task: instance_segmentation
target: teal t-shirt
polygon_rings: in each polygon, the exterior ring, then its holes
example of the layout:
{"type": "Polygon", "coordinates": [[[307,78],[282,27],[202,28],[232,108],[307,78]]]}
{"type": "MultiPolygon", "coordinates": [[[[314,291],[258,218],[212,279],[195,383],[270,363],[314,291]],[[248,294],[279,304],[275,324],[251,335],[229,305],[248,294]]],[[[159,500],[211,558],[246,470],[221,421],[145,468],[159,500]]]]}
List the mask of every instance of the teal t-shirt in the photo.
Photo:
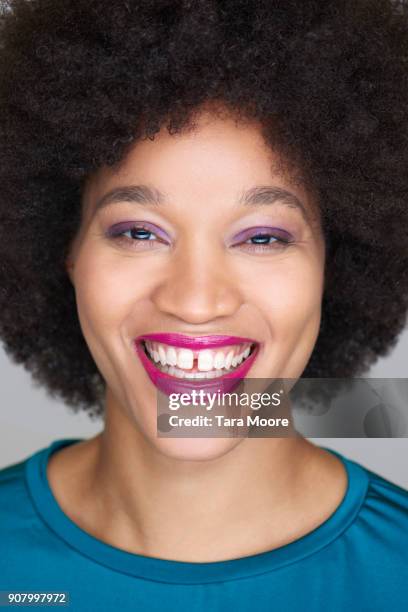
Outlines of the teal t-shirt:
{"type": "Polygon", "coordinates": [[[398,486],[340,454],[329,449],[343,461],[348,474],[348,487],[341,503],[330,517],[317,528],[292,543],[267,552],[226,561],[195,563],[167,560],[130,553],[102,542],[78,527],[60,508],[47,482],[46,467],[50,454],[65,445],[74,443],[80,439],[61,439],[33,454],[24,461],[0,470],[0,591],[69,593],[69,604],[60,607],[78,612],[107,611],[174,612],[308,611],[408,612],[408,491],[398,486]]]}

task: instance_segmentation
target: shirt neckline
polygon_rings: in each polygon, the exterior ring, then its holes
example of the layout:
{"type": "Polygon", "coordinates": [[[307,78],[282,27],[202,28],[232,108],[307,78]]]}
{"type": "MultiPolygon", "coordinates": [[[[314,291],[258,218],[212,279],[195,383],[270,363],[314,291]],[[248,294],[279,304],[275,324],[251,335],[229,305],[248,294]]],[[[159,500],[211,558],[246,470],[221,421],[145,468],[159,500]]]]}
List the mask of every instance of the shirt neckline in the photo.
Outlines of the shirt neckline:
{"type": "Polygon", "coordinates": [[[162,582],[182,584],[200,584],[245,578],[264,573],[298,561],[311,555],[329,544],[343,533],[354,520],[365,498],[369,480],[367,472],[363,467],[334,450],[322,447],[338,457],[342,462],[346,470],[348,479],[347,488],[342,501],[333,513],[315,529],[293,542],[272,550],[236,559],[211,562],[185,562],[145,556],[128,552],[110,545],[98,539],[79,527],[63,512],[51,490],[46,473],[47,464],[51,454],[68,445],[83,441],[79,438],[66,438],[56,440],[27,459],[25,470],[26,483],[35,507],[43,522],[72,548],[97,563],[119,572],[144,579],[162,582]]]}

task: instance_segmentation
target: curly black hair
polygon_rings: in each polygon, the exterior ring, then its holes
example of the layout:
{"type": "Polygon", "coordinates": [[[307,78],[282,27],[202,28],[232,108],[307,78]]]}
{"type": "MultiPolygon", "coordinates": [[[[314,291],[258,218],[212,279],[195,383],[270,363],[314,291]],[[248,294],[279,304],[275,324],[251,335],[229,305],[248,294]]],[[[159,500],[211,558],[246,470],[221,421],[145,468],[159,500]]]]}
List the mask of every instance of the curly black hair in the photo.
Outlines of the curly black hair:
{"type": "Polygon", "coordinates": [[[268,142],[301,172],[317,195],[327,249],[321,324],[318,338],[303,377],[358,377],[379,357],[387,354],[407,322],[408,298],[408,14],[406,2],[386,0],[116,0],[10,0],[1,4],[0,93],[0,333],[6,352],[53,395],[59,395],[75,411],[82,408],[92,416],[102,414],[105,383],[89,351],[79,325],[74,290],[65,270],[67,247],[80,225],[83,182],[100,166],[117,164],[138,139],[153,138],[163,125],[173,134],[189,128],[196,109],[208,101],[220,101],[238,116],[260,120],[268,142]]]}

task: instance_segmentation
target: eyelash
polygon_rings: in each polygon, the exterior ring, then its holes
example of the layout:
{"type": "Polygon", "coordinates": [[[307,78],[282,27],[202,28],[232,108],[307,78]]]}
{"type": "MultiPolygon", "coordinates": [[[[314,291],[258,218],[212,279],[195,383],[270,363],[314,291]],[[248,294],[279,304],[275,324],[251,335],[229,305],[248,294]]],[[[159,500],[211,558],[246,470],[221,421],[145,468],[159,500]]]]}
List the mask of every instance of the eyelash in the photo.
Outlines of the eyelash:
{"type": "MultiPolygon", "coordinates": [[[[285,249],[292,245],[295,241],[293,239],[281,237],[271,231],[265,229],[256,233],[235,245],[233,247],[245,245],[254,248],[249,248],[250,251],[260,252],[281,249],[285,249]],[[266,238],[273,239],[273,241],[266,244],[247,243],[247,241],[256,238],[262,238],[266,238]]],[[[164,244],[168,244],[162,239],[155,240],[150,238],[144,239],[135,239],[125,236],[126,233],[134,231],[138,232],[142,231],[153,236],[158,236],[148,227],[141,224],[139,225],[134,225],[126,229],[120,231],[114,230],[108,232],[108,237],[113,240],[120,242],[147,243],[148,248],[153,248],[155,243],[158,241],[164,244]]]]}

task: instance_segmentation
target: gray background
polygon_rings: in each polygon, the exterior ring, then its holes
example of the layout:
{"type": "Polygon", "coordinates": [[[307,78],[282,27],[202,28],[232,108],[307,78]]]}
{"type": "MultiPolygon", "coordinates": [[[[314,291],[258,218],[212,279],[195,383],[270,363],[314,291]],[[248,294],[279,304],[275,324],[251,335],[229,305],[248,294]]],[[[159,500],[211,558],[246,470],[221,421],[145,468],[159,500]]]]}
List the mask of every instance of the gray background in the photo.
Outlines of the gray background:
{"type": "MultiPolygon", "coordinates": [[[[81,413],[75,414],[62,402],[52,398],[40,387],[35,386],[29,374],[22,365],[13,364],[0,345],[0,372],[2,388],[3,405],[0,414],[0,468],[21,460],[39,449],[49,445],[53,440],[61,438],[88,438],[98,433],[102,428],[102,420],[93,421],[86,415],[81,413]]],[[[403,487],[408,489],[408,438],[310,438],[316,444],[332,448],[403,487]]],[[[387,357],[379,360],[365,376],[375,378],[408,378],[408,328],[400,337],[397,345],[387,357]]],[[[408,406],[404,406],[403,410],[408,410],[408,406]]]]}

